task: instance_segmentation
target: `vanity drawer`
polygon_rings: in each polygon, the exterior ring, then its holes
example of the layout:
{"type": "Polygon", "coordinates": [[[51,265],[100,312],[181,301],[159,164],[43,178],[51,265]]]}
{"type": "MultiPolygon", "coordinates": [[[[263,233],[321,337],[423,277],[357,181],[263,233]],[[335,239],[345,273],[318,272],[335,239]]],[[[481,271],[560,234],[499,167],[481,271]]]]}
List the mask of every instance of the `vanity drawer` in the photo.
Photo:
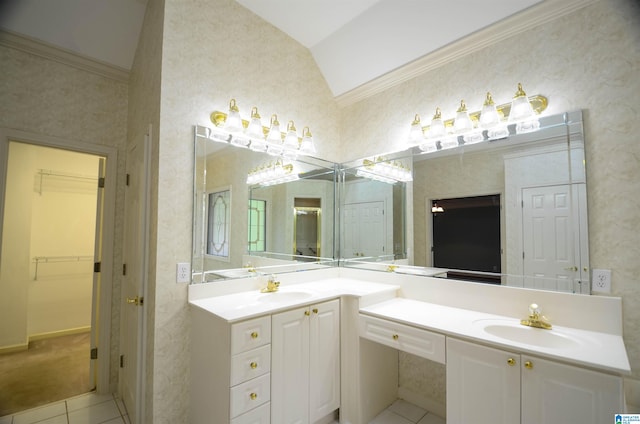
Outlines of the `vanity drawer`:
{"type": "Polygon", "coordinates": [[[231,388],[230,391],[230,416],[234,418],[265,403],[270,401],[270,374],[266,374],[231,388]]]}
{"type": "Polygon", "coordinates": [[[259,407],[237,417],[231,420],[231,424],[270,424],[270,403],[267,403],[259,407]]]}
{"type": "Polygon", "coordinates": [[[265,346],[235,355],[231,359],[231,370],[230,385],[233,386],[264,374],[270,372],[271,354],[271,345],[265,345],[265,346]]]}
{"type": "Polygon", "coordinates": [[[413,327],[387,320],[360,314],[359,318],[360,336],[367,339],[419,356],[441,363],[445,364],[445,336],[425,330],[413,327]]]}
{"type": "Polygon", "coordinates": [[[231,328],[231,353],[232,355],[259,347],[270,343],[271,339],[271,320],[270,316],[267,316],[233,324],[231,328]]]}

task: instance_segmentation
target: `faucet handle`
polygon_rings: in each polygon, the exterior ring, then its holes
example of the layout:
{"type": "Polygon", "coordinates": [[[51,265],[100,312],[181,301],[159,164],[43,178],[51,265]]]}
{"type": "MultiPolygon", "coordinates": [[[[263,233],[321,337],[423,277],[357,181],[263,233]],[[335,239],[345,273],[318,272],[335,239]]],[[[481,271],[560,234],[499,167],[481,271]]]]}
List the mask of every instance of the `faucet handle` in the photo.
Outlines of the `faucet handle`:
{"type": "Polygon", "coordinates": [[[538,318],[540,315],[540,311],[541,313],[539,306],[535,303],[533,303],[529,305],[529,313],[530,317],[535,318],[533,317],[538,318]]]}

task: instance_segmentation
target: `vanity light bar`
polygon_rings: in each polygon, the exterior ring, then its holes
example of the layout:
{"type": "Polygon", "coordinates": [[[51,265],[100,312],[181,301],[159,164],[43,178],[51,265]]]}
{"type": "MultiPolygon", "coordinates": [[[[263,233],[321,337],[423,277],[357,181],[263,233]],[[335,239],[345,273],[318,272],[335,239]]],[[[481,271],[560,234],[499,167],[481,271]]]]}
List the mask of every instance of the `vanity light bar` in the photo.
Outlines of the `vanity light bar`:
{"type": "Polygon", "coordinates": [[[457,147],[463,144],[471,144],[484,141],[489,141],[507,137],[509,134],[508,125],[515,124],[515,130],[517,134],[535,131],[539,129],[539,121],[537,117],[547,108],[548,102],[547,98],[541,95],[527,96],[520,83],[511,102],[495,106],[491,93],[487,93],[486,99],[481,111],[468,112],[464,100],[462,100],[454,118],[443,120],[441,114],[440,108],[437,108],[430,125],[422,126],[420,116],[416,114],[412,123],[409,136],[409,144],[418,146],[423,152],[429,152],[457,147]]]}
{"type": "Polygon", "coordinates": [[[299,137],[293,121],[288,121],[286,134],[280,131],[280,125],[276,114],[272,115],[269,127],[264,127],[261,122],[261,118],[256,107],[251,108],[251,121],[242,120],[235,99],[231,99],[228,114],[217,110],[210,114],[210,119],[215,126],[211,133],[210,138],[215,141],[226,143],[260,152],[266,152],[274,156],[282,156],[286,158],[295,159],[298,154],[305,155],[314,155],[316,151],[312,135],[308,127],[304,127],[302,131],[302,137],[299,137]]]}
{"type": "Polygon", "coordinates": [[[247,185],[253,185],[257,184],[265,186],[275,185],[292,181],[295,181],[299,179],[299,175],[294,172],[294,166],[291,164],[284,164],[279,159],[274,163],[272,162],[254,169],[248,173],[247,180],[247,185]]]}
{"type": "Polygon", "coordinates": [[[411,170],[409,167],[397,161],[392,161],[388,160],[383,157],[377,157],[372,160],[366,159],[363,160],[364,169],[361,168],[356,171],[356,175],[392,184],[399,182],[408,182],[413,180],[411,170]]]}

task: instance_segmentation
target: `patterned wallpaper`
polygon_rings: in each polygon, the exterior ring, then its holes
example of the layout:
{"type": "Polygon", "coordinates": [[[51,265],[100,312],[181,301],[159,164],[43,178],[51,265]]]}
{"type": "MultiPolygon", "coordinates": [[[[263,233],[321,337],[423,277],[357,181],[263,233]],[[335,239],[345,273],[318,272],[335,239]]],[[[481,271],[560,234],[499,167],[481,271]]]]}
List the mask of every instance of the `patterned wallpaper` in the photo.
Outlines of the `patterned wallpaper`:
{"type": "Polygon", "coordinates": [[[64,138],[75,143],[115,147],[119,151],[117,167],[116,196],[114,239],[114,259],[112,293],[110,362],[111,366],[109,386],[113,390],[117,390],[119,346],[119,310],[121,275],[124,198],[124,179],[126,131],[128,100],[128,87],[127,83],[86,72],[74,67],[0,45],[0,126],[15,129],[48,137],[64,138]]]}
{"type": "MultiPolygon", "coordinates": [[[[174,264],[189,257],[191,126],[196,123],[209,126],[208,115],[213,109],[225,110],[229,99],[235,97],[244,114],[255,104],[265,118],[276,111],[282,120],[295,119],[297,126],[310,125],[319,144],[319,156],[340,162],[390,150],[405,139],[409,124],[416,111],[427,116],[439,105],[445,116],[451,116],[462,97],[473,111],[480,108],[485,92],[490,89],[499,103],[510,100],[519,81],[530,94],[541,93],[550,99],[549,114],[578,109],[585,110],[590,217],[591,266],[612,269],[614,294],[624,298],[626,341],[636,377],[640,371],[640,312],[630,307],[640,300],[637,277],[640,273],[638,243],[630,236],[639,225],[640,180],[637,176],[639,149],[634,135],[638,128],[637,94],[639,90],[637,14],[630,12],[631,2],[624,0],[605,0],[492,46],[338,111],[308,51],[231,0],[218,1],[166,2],[162,54],[162,90],[158,161],[158,206],[154,340],[152,409],[155,423],[181,422],[187,412],[188,350],[189,337],[185,287],[174,284],[174,264]],[[606,207],[614,194],[616,199],[626,199],[613,210],[606,207]]],[[[427,397],[427,389],[408,375],[415,358],[401,360],[401,385],[427,397]]],[[[433,375],[434,387],[442,387],[441,373],[424,365],[426,374],[433,375]]]]}
{"type": "MultiPolygon", "coordinates": [[[[344,109],[341,138],[350,142],[348,146],[343,146],[342,159],[349,160],[399,148],[408,135],[409,125],[416,111],[427,121],[437,106],[442,108],[444,117],[453,117],[460,99],[465,99],[469,110],[480,110],[486,91],[491,91],[497,103],[509,102],[519,81],[530,95],[541,93],[549,98],[548,114],[584,109],[589,218],[590,258],[592,268],[612,269],[613,295],[623,297],[625,342],[635,378],[640,378],[640,310],[636,307],[640,302],[640,245],[637,234],[640,227],[640,144],[637,137],[640,130],[638,99],[640,92],[640,10],[632,0],[602,0],[590,6],[476,52],[344,109]]],[[[410,377],[409,367],[411,362],[403,361],[401,365],[401,384],[420,392],[424,390],[410,377]]],[[[416,196],[425,195],[419,181],[414,181],[416,196]]],[[[415,196],[413,201],[425,201],[415,196]]]]}

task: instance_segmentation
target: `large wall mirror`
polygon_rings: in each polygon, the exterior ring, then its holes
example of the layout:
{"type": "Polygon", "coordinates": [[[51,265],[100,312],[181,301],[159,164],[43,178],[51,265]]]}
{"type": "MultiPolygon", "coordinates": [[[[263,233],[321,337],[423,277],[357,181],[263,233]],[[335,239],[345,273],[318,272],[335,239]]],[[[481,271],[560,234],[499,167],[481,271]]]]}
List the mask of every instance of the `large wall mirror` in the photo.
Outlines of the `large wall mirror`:
{"type": "Polygon", "coordinates": [[[372,159],[351,162],[343,166],[341,250],[341,265],[379,270],[454,278],[492,284],[576,293],[590,294],[589,274],[586,187],[582,115],[580,111],[541,118],[540,131],[516,135],[513,127],[508,137],[494,141],[425,153],[416,148],[383,156],[387,162],[412,167],[413,180],[380,182],[367,175],[372,159]]]}
{"type": "Polygon", "coordinates": [[[509,137],[425,153],[417,147],[338,165],[308,156],[286,160],[212,140],[209,128],[197,126],[195,132],[193,282],[206,282],[266,273],[296,271],[337,265],[418,275],[460,279],[482,283],[586,294],[590,293],[585,164],[582,113],[578,111],[540,118],[539,131],[517,135],[511,126],[509,137]],[[277,166],[290,166],[294,179],[276,184],[264,184],[247,179],[251,173],[277,166]],[[389,179],[376,170],[376,165],[393,164],[394,177],[389,179]]]}
{"type": "Polygon", "coordinates": [[[306,156],[295,158],[278,157],[214,140],[208,127],[196,126],[194,132],[195,154],[193,240],[192,262],[194,283],[246,277],[261,274],[297,271],[334,265],[334,253],[335,167],[333,163],[306,156]]]}

